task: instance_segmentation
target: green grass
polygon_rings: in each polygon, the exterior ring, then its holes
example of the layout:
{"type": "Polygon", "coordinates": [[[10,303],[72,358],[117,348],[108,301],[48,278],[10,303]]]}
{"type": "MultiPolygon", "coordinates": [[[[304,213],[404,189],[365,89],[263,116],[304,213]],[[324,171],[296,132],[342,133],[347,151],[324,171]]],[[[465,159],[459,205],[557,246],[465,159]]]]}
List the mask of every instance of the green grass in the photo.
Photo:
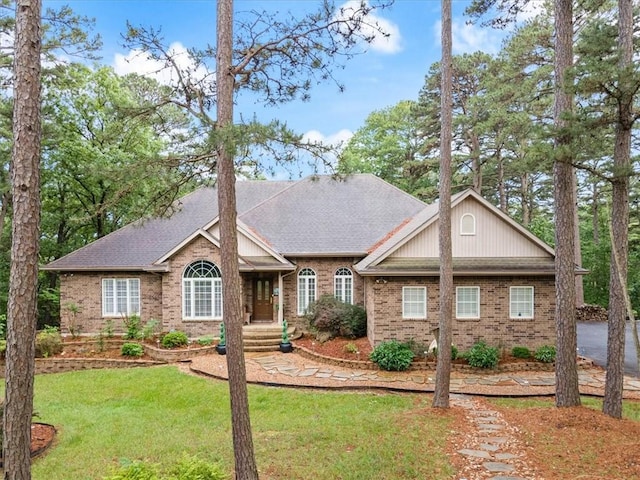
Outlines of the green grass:
{"type": "MultiPolygon", "coordinates": [[[[59,429],[55,447],[33,463],[33,480],[70,480],[101,479],[123,460],[146,460],[166,466],[175,463],[187,453],[209,461],[220,461],[230,474],[233,466],[228,389],[227,383],[187,375],[170,366],[121,370],[98,370],[36,376],[34,405],[40,421],[53,424],[59,429]]],[[[250,406],[256,456],[261,479],[388,479],[449,479],[453,471],[443,451],[453,416],[429,409],[431,396],[363,393],[336,393],[249,386],[250,406]]]]}
{"type": "MultiPolygon", "coordinates": [[[[498,398],[490,400],[496,405],[509,408],[519,408],[554,407],[554,398],[548,398],[543,399],[535,397],[532,398],[523,398],[519,399],[513,398],[498,398]]],[[[625,400],[623,403],[623,417],[636,421],[640,421],[640,401],[625,400]]],[[[589,397],[581,397],[582,405],[595,410],[602,411],[602,400],[597,398],[589,397]]]]}

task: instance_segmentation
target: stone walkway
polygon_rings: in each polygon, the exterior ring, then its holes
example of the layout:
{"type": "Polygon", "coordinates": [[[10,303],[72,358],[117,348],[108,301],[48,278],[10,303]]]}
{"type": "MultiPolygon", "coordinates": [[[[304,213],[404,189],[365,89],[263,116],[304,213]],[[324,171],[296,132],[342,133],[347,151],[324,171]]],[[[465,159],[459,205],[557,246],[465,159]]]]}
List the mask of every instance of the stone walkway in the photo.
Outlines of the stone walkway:
{"type": "Polygon", "coordinates": [[[456,451],[465,458],[465,464],[457,473],[457,477],[461,480],[478,480],[482,479],[495,480],[533,480],[534,476],[533,471],[524,458],[514,452],[519,452],[517,434],[512,427],[507,424],[499,413],[482,406],[472,397],[467,395],[453,394],[450,399],[451,405],[463,408],[467,413],[467,420],[475,430],[464,438],[462,448],[456,451]]]}
{"type": "MultiPolygon", "coordinates": [[[[249,383],[287,386],[354,389],[363,388],[380,388],[394,390],[424,392],[433,392],[435,385],[435,370],[418,370],[407,372],[388,372],[377,370],[363,370],[332,366],[304,358],[294,353],[284,354],[277,352],[257,354],[246,353],[247,379],[249,383]]],[[[555,373],[534,371],[501,373],[467,373],[452,371],[450,392],[492,396],[524,396],[553,395],[555,390],[555,373]]],[[[190,369],[195,372],[223,379],[227,379],[226,356],[213,355],[193,358],[190,369]]],[[[605,380],[605,372],[601,369],[594,367],[579,370],[580,393],[599,396],[603,395],[605,380]]],[[[633,377],[624,377],[624,397],[640,399],[640,379],[633,377]]]]}

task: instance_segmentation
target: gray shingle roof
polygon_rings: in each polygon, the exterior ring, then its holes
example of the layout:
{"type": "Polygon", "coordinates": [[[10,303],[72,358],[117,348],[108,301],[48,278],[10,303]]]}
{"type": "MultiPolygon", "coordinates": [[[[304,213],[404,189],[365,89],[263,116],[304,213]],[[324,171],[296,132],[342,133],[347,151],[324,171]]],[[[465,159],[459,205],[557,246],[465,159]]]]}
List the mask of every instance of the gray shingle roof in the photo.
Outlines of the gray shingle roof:
{"type": "MultiPolygon", "coordinates": [[[[283,254],[333,255],[340,254],[364,254],[401,223],[424,209],[425,204],[372,175],[352,175],[341,181],[328,176],[311,177],[294,182],[256,181],[238,182],[236,188],[239,219],[252,229],[276,251],[283,254]]],[[[211,223],[218,215],[217,193],[215,188],[202,188],[180,199],[180,210],[168,218],[158,218],[135,222],[43,267],[48,270],[138,270],[153,267],[154,263],[199,229],[211,223]]]]}

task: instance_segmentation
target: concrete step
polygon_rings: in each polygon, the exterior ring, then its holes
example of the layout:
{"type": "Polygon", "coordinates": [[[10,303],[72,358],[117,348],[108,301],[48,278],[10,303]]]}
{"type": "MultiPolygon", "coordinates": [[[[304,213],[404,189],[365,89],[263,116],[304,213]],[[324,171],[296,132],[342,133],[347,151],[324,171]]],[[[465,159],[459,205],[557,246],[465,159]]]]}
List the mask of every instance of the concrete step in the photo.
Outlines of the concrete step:
{"type": "MultiPolygon", "coordinates": [[[[250,325],[243,327],[243,336],[244,350],[248,352],[277,351],[281,342],[282,336],[282,327],[275,325],[250,325]]],[[[302,336],[302,332],[293,327],[288,327],[287,331],[290,340],[294,340],[302,336]]]]}

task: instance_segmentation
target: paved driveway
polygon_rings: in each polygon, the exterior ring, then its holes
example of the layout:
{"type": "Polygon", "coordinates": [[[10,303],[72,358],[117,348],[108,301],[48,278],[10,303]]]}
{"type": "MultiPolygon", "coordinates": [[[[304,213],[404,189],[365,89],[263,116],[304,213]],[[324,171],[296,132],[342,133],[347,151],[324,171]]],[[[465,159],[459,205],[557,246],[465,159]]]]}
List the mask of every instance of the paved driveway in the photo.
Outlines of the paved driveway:
{"type": "MultiPolygon", "coordinates": [[[[592,359],[596,364],[604,367],[606,364],[607,323],[579,323],[577,325],[577,332],[578,354],[592,359]]],[[[627,375],[640,376],[637,366],[635,347],[632,335],[630,322],[628,323],[626,333],[625,358],[625,372],[627,375]]]]}

